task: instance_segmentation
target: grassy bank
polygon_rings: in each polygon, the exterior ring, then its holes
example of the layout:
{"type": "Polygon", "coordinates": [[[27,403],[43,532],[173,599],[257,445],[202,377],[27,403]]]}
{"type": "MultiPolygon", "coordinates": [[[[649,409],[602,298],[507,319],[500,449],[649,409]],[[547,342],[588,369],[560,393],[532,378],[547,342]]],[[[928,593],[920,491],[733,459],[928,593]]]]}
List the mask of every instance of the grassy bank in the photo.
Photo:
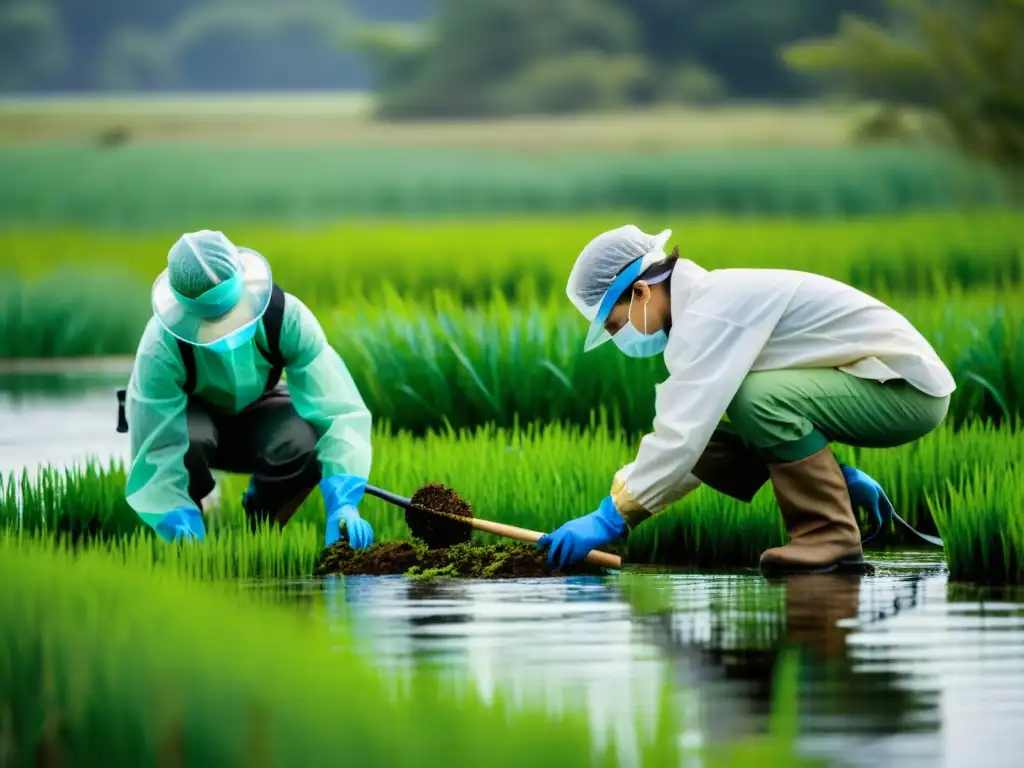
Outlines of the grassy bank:
{"type": "MultiPolygon", "coordinates": [[[[515,432],[494,429],[435,435],[419,440],[378,434],[374,441],[375,459],[371,483],[408,496],[425,482],[440,482],[455,488],[472,503],[476,516],[546,532],[593,509],[608,491],[614,471],[634,457],[636,442],[602,427],[581,431],[551,426],[515,432]]],[[[286,530],[254,537],[246,533],[239,498],[248,479],[229,475],[221,487],[221,508],[209,516],[211,537],[204,548],[169,548],[145,533],[123,498],[124,472],[117,468],[44,473],[37,479],[8,477],[0,487],[0,518],[9,530],[19,527],[18,498],[22,498],[21,530],[27,534],[82,533],[106,536],[120,556],[139,565],[170,562],[183,572],[224,576],[307,575],[321,548],[324,513],[320,494],[315,491],[286,530]]],[[[883,450],[854,450],[838,447],[840,457],[872,475],[886,488],[899,514],[923,531],[936,531],[932,510],[949,501],[949,483],[957,487],[988,471],[1014,474],[1024,463],[1024,444],[1019,431],[974,424],[955,433],[946,426],[912,445],[883,450]]],[[[740,504],[705,487],[637,528],[630,537],[626,554],[632,562],[717,567],[754,567],[761,550],[784,542],[784,532],[770,486],[765,486],[750,506],[740,504]]],[[[409,539],[401,512],[369,497],[360,509],[374,527],[378,541],[409,539]]],[[[969,525],[947,525],[939,520],[939,534],[961,539],[947,548],[951,558],[973,548],[984,531],[969,525]]],[[[881,544],[918,543],[898,530],[881,544]]],[[[995,519],[1016,513],[1005,503],[991,505],[995,519]]],[[[986,487],[974,506],[984,506],[997,489],[986,487]]],[[[491,537],[473,534],[480,543],[494,542],[491,537]]],[[[961,515],[961,505],[954,504],[952,514],[961,515]]]]}
{"type": "MultiPolygon", "coordinates": [[[[102,552],[67,553],[37,544],[0,536],[0,576],[5,586],[0,602],[0,633],[6,650],[0,668],[0,705],[7,714],[3,725],[5,765],[255,766],[313,766],[355,761],[359,765],[422,765],[427,766],[618,765],[616,751],[595,749],[584,717],[525,710],[500,698],[488,705],[471,689],[419,673],[395,682],[375,673],[358,657],[340,628],[273,604],[256,605],[252,596],[182,578],[166,570],[150,571],[129,566],[102,552]]],[[[661,717],[638,728],[640,765],[671,765],[679,762],[672,717],[661,717]]],[[[788,744],[761,745],[762,757],[782,766],[788,744]]]]}
{"type": "Polygon", "coordinates": [[[1010,201],[1008,190],[995,174],[947,155],[904,147],[637,151],[567,149],[540,155],[494,149],[349,146],[333,148],[219,146],[160,144],[121,147],[43,146],[0,149],[0,226],[54,227],[68,225],[127,230],[166,228],[236,227],[249,222],[306,224],[345,217],[433,219],[505,214],[551,215],[612,210],[661,215],[706,212],[722,214],[834,218],[997,205],[1010,201]]]}

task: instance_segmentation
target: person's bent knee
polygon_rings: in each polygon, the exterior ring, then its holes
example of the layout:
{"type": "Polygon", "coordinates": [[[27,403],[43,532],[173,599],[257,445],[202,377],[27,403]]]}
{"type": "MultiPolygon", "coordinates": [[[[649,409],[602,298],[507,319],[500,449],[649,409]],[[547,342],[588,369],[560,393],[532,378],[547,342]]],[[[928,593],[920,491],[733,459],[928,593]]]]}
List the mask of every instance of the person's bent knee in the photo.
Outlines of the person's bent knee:
{"type": "Polygon", "coordinates": [[[948,395],[940,398],[922,395],[926,400],[925,404],[917,409],[916,418],[912,428],[908,430],[906,442],[912,442],[926,436],[942,425],[948,414],[952,397],[948,395]]]}
{"type": "Polygon", "coordinates": [[[217,431],[210,416],[199,406],[190,403],[187,414],[189,444],[183,462],[189,477],[189,495],[197,505],[212,492],[215,486],[215,481],[210,470],[210,464],[217,447],[217,431]]]}
{"type": "Polygon", "coordinates": [[[770,372],[755,372],[747,375],[734,396],[726,412],[732,429],[747,442],[756,445],[762,442],[759,438],[769,425],[779,421],[780,416],[785,414],[786,405],[778,396],[778,392],[770,372]]]}
{"type": "Polygon", "coordinates": [[[260,474],[270,477],[287,478],[307,473],[316,461],[319,437],[311,424],[297,415],[283,423],[268,443],[259,449],[260,474]]]}
{"type": "Polygon", "coordinates": [[[218,439],[217,428],[209,414],[200,406],[194,403],[190,403],[187,412],[187,426],[189,442],[188,452],[194,459],[201,460],[205,463],[209,463],[216,451],[218,439]]]}
{"type": "Polygon", "coordinates": [[[951,401],[951,395],[947,395],[941,398],[935,398],[935,402],[930,410],[931,419],[930,420],[931,426],[928,433],[939,427],[946,419],[949,412],[951,401]]]}
{"type": "Polygon", "coordinates": [[[185,454],[183,463],[188,474],[188,493],[193,502],[199,505],[213,490],[216,484],[211,472],[206,452],[202,446],[191,444],[185,454]]]}
{"type": "Polygon", "coordinates": [[[727,410],[729,421],[734,431],[765,461],[792,461],[811,454],[829,442],[814,426],[801,410],[799,398],[792,388],[792,376],[785,372],[766,371],[750,373],[746,376],[727,410]]]}

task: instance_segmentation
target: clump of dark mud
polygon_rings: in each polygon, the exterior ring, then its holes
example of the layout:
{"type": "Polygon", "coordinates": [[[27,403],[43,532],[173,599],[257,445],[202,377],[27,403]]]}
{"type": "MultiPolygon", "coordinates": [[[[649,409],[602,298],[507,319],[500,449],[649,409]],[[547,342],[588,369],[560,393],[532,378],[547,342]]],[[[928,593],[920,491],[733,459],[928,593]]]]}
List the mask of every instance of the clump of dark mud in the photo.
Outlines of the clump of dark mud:
{"type": "Polygon", "coordinates": [[[431,549],[441,549],[470,541],[473,529],[468,525],[437,514],[431,514],[430,510],[472,519],[473,514],[471,505],[453,490],[437,483],[423,486],[415,492],[405,513],[405,521],[413,537],[422,541],[431,549]]]}
{"type": "Polygon", "coordinates": [[[437,577],[453,577],[483,579],[538,577],[559,577],[573,575],[600,574],[603,570],[584,561],[564,571],[550,568],[546,560],[547,553],[530,544],[514,543],[483,546],[461,543],[443,549],[431,549],[421,542],[395,541],[382,543],[363,550],[352,550],[346,541],[341,540],[323,552],[316,571],[317,575],[405,575],[422,578],[437,577]]]}

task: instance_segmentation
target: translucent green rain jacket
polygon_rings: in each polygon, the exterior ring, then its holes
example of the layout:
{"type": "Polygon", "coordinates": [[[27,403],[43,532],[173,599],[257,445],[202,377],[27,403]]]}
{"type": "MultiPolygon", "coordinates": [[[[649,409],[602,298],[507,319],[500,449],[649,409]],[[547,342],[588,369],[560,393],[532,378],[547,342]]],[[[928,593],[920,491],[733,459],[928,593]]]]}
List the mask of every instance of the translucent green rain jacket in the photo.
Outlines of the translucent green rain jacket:
{"type": "MultiPolygon", "coordinates": [[[[183,389],[186,373],[174,338],[152,317],[142,336],[124,402],[129,425],[131,464],[126,487],[127,502],[148,525],[155,526],[164,515],[179,507],[196,508],[188,493],[189,477],[183,461],[189,445],[186,408],[189,400],[183,389]]],[[[313,425],[320,437],[316,447],[324,478],[346,474],[367,478],[371,467],[371,417],[344,362],[329,344],[315,316],[298,298],[286,293],[279,350],[285,361],[284,373],[296,411],[313,425]]],[[[266,346],[266,335],[262,320],[252,341],[224,354],[195,347],[196,377],[194,396],[225,412],[236,414],[262,396],[271,368],[256,345],[266,346]]]]}

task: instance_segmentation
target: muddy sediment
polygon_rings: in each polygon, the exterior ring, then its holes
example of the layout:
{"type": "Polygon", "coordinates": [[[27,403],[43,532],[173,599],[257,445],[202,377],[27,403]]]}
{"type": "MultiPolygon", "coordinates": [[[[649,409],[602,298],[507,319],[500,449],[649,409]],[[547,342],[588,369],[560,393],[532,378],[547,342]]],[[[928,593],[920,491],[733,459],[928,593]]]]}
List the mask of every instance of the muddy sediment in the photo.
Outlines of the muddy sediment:
{"type": "Polygon", "coordinates": [[[426,485],[417,490],[411,498],[411,504],[405,513],[405,521],[413,537],[424,542],[429,549],[441,549],[469,542],[472,534],[472,528],[468,525],[431,512],[439,512],[466,518],[473,518],[472,506],[453,490],[437,483],[426,485]]]}
{"type": "Polygon", "coordinates": [[[354,550],[343,539],[324,551],[316,571],[316,575],[406,575],[414,577],[453,577],[485,579],[536,577],[562,577],[571,575],[602,574],[603,569],[584,562],[564,571],[550,568],[546,560],[547,553],[530,544],[517,542],[484,546],[461,543],[441,549],[430,549],[423,542],[395,541],[382,543],[365,550],[354,550]]]}

